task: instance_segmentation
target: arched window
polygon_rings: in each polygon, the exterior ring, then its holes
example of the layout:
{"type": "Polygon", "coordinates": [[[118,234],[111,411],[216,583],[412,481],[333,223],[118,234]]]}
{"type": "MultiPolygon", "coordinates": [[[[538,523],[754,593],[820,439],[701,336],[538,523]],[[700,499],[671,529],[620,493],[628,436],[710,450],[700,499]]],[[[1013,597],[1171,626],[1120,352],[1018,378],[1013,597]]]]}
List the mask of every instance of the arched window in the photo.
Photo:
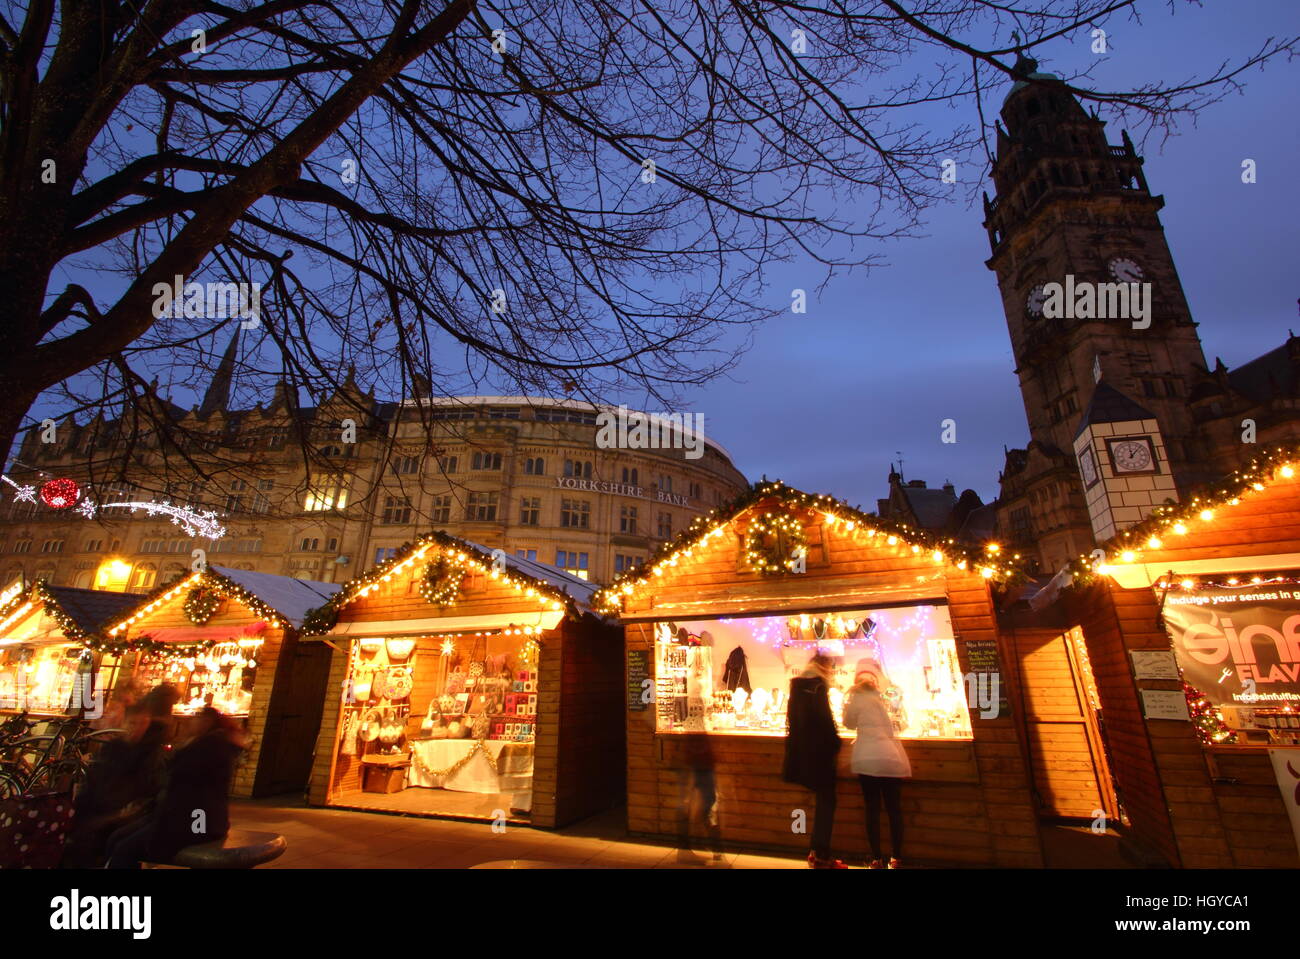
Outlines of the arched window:
{"type": "Polygon", "coordinates": [[[153,588],[157,581],[157,566],[152,563],[140,563],[134,568],[128,589],[134,592],[143,592],[153,588]]]}

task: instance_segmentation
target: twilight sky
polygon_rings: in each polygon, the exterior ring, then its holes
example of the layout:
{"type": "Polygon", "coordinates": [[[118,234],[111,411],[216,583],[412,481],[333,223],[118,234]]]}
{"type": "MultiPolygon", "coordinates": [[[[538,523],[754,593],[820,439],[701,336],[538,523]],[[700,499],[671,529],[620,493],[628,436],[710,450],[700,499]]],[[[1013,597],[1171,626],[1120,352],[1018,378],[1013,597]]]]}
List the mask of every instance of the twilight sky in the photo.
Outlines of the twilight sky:
{"type": "MultiPolygon", "coordinates": [[[[902,452],[906,477],[973,488],[986,500],[995,498],[1003,446],[1024,446],[1028,433],[995,276],[983,264],[989,253],[979,202],[968,208],[964,195],[927,214],[927,238],[897,242],[884,249],[889,266],[835,279],[805,314],[763,327],[730,381],[716,382],[690,396],[689,408],[704,411],[708,432],[732,453],[738,467],[753,480],[764,474],[814,492],[829,492],[870,510],[885,492],[889,462],[902,452]],[[957,420],[958,443],[940,443],[940,420],[957,420]]],[[[1150,188],[1167,199],[1161,219],[1210,363],[1218,356],[1231,368],[1285,342],[1288,327],[1300,330],[1297,314],[1300,192],[1294,165],[1300,154],[1300,65],[1280,63],[1245,75],[1246,89],[1181,125],[1176,137],[1139,143],[1150,188]],[[1239,166],[1246,156],[1258,161],[1258,183],[1242,185],[1239,166]]],[[[1142,25],[1113,24],[1108,58],[1096,58],[1084,44],[1052,46],[1043,53],[1041,69],[1053,72],[1081,69],[1095,58],[1094,89],[1129,89],[1147,81],[1167,83],[1211,72],[1223,59],[1248,57],[1268,35],[1294,35],[1300,27],[1300,2],[1246,0],[1194,7],[1151,5],[1142,25]]],[[[779,273],[771,295],[787,299],[791,288],[813,286],[820,274],[793,262],[779,273]]],[[[1108,141],[1120,143],[1120,126],[1107,122],[1108,141]]]]}

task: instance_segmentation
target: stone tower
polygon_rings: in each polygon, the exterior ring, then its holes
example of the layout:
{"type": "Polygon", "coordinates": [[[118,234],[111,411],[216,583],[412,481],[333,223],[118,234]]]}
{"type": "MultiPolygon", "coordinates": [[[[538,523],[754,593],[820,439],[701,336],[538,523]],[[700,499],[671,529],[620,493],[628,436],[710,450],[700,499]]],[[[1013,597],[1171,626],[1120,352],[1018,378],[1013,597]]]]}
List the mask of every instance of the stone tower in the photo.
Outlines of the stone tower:
{"type": "Polygon", "coordinates": [[[1211,479],[1188,404],[1190,389],[1205,376],[1205,358],[1158,215],[1165,200],[1150,193],[1139,157],[1125,132],[1120,146],[1108,145],[1102,121],[1086,112],[1058,77],[1038,71],[1036,61],[1022,57],[1015,67],[1019,77],[1002,105],[993,175],[996,197],[985,201],[985,223],[993,255],[985,262],[998,278],[1031,438],[1028,450],[1010,450],[1003,473],[999,533],[1014,543],[1037,544],[1044,564],[1053,568],[1093,547],[1094,537],[1074,454],[1074,441],[1084,409],[1103,374],[1108,384],[1139,401],[1158,421],[1173,478],[1180,489],[1211,479]],[[1111,317],[1052,318],[1051,283],[1071,290],[1089,284],[1111,305],[1111,317]],[[1149,284],[1149,315],[1115,317],[1116,294],[1134,289],[1149,284]]]}

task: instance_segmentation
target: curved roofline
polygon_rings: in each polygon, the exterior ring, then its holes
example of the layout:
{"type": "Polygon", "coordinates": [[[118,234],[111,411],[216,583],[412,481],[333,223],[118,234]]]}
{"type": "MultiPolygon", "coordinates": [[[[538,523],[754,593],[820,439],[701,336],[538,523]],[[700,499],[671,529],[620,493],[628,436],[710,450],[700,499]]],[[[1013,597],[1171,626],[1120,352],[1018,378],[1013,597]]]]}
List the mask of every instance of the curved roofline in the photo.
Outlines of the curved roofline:
{"type": "MultiPolygon", "coordinates": [[[[607,404],[596,404],[583,400],[560,399],[536,396],[500,396],[476,395],[470,396],[409,398],[401,401],[401,406],[408,407],[417,405],[430,406],[513,405],[572,409],[596,412],[617,410],[619,406],[607,404]]],[[[729,451],[706,434],[703,439],[706,443],[727,458],[728,462],[739,472],[729,451]]],[[[628,412],[639,412],[645,415],[662,415],[629,408],[628,412]]]]}

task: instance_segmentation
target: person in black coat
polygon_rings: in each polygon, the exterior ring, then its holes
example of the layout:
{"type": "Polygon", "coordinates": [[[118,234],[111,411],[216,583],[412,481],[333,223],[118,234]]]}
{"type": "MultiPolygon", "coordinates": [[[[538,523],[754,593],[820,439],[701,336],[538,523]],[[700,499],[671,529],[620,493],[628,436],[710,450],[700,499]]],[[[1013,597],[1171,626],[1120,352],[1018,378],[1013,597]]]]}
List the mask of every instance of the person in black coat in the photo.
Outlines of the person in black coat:
{"type": "Polygon", "coordinates": [[[842,862],[831,857],[831,838],[837,801],[836,792],[836,765],[841,742],[830,707],[828,694],[832,665],[829,657],[819,652],[812,657],[804,673],[791,681],[787,709],[787,735],[783,775],[785,781],[799,784],[813,791],[816,799],[808,865],[815,868],[846,868],[842,862]]]}
{"type": "Polygon", "coordinates": [[[153,813],[144,823],[119,831],[109,841],[108,868],[138,868],[142,861],[168,862],[184,847],[223,839],[229,831],[229,791],[237,759],[243,748],[243,736],[236,724],[211,707],[206,707],[191,719],[192,739],[175,753],[169,767],[166,786],[153,813]]]}

